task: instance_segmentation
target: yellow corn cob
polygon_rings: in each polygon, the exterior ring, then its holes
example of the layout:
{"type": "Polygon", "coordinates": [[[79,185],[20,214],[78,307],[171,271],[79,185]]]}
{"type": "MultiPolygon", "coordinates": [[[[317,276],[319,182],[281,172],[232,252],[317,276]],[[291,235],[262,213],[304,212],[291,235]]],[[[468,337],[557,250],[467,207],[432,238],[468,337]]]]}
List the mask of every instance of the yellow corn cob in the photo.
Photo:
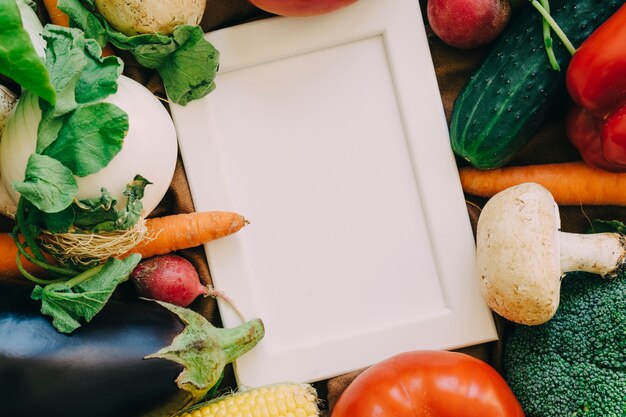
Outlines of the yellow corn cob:
{"type": "Polygon", "coordinates": [[[246,390],[218,398],[214,400],[194,406],[191,410],[185,412],[178,417],[315,417],[319,415],[317,394],[312,386],[307,384],[284,383],[246,390]]]}

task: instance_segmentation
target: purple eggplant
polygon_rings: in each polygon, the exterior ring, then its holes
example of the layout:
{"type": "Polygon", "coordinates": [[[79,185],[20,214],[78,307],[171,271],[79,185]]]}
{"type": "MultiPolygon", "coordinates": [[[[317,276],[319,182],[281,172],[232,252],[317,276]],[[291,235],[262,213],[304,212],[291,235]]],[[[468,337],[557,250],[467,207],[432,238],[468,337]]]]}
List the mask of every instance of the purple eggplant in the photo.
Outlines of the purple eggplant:
{"type": "Polygon", "coordinates": [[[5,417],[148,417],[169,417],[203,397],[217,382],[225,366],[249,350],[264,336],[263,323],[257,319],[230,329],[216,328],[200,315],[188,309],[151,301],[123,302],[113,300],[88,324],[68,335],[57,332],[48,319],[39,313],[39,306],[28,297],[29,293],[22,288],[0,287],[0,416],[5,417]]]}

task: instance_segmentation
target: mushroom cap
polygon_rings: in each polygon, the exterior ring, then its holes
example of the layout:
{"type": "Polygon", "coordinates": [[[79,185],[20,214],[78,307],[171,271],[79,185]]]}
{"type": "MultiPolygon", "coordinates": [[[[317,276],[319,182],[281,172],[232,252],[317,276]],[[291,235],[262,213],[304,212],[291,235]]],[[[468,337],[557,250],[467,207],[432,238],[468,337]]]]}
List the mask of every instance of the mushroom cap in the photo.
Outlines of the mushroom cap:
{"type": "Polygon", "coordinates": [[[108,22],[114,29],[128,36],[149,33],[171,34],[176,26],[187,24],[192,25],[198,25],[205,11],[206,0],[95,0],[96,9],[108,22]]]}
{"type": "Polygon", "coordinates": [[[524,183],[504,190],[492,197],[485,205],[480,215],[477,226],[477,262],[479,271],[481,292],[489,307],[503,317],[514,322],[531,325],[540,324],[549,320],[555,313],[559,305],[561,275],[559,241],[560,218],[557,204],[548,190],[537,183],[524,183]]]}

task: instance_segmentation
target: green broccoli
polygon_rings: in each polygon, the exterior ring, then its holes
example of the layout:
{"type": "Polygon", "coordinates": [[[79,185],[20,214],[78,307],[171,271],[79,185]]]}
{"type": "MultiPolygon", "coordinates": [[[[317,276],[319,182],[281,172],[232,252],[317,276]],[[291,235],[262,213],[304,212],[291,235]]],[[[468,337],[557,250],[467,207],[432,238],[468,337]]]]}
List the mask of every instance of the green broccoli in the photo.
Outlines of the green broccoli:
{"type": "Polygon", "coordinates": [[[528,417],[565,417],[569,416],[604,417],[626,417],[626,275],[611,280],[584,273],[570,273],[562,281],[560,306],[555,316],[545,324],[534,326],[514,325],[505,339],[503,356],[505,377],[520,402],[528,417]]]}

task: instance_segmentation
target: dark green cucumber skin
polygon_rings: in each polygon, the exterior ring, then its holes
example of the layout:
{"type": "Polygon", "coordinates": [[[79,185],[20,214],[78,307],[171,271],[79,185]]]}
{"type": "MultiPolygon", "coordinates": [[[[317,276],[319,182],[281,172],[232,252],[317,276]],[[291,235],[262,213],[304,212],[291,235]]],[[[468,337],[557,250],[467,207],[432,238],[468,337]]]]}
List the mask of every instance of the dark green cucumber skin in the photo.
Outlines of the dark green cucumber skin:
{"type": "MultiPolygon", "coordinates": [[[[567,105],[568,101],[565,79],[566,70],[571,56],[552,31],[555,54],[562,70],[556,71],[551,68],[543,42],[541,14],[529,3],[511,21],[506,29],[493,46],[484,60],[470,77],[454,103],[450,125],[450,137],[453,152],[476,168],[489,169],[501,167],[511,160],[541,127],[545,121],[556,109],[567,105]]],[[[625,0],[550,0],[551,14],[576,48],[599,26],[624,4],[625,0]]]]}

